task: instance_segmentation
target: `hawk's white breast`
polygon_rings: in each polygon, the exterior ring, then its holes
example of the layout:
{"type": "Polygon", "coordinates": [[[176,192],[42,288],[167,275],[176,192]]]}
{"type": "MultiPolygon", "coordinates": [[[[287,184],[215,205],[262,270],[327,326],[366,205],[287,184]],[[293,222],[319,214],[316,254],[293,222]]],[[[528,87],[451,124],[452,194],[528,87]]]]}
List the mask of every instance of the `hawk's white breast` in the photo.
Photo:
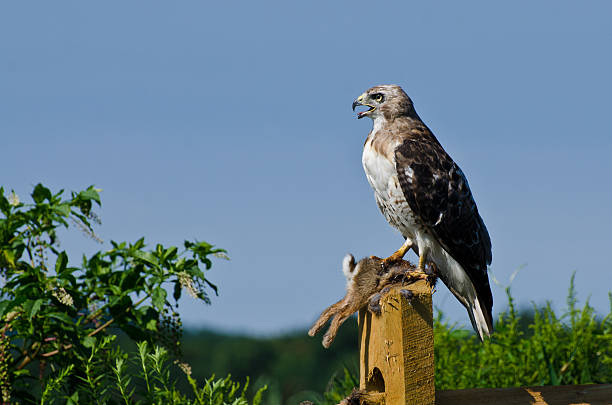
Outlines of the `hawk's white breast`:
{"type": "Polygon", "coordinates": [[[398,179],[395,162],[390,160],[385,155],[378,153],[372,145],[375,134],[373,133],[368,139],[364,147],[362,158],[362,162],[367,179],[374,191],[376,201],[380,209],[387,220],[390,224],[401,232],[404,237],[409,237],[414,238],[417,225],[413,214],[405,198],[398,179]]]}

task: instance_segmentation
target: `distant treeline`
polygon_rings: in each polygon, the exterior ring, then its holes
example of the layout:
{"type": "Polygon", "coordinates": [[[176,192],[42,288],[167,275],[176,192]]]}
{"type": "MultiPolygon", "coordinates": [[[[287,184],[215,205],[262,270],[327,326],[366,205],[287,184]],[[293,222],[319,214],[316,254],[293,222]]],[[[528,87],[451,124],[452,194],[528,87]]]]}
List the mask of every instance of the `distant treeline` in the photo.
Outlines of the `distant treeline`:
{"type": "Polygon", "coordinates": [[[185,359],[192,367],[194,376],[199,379],[207,378],[212,374],[219,376],[231,374],[233,379],[243,381],[249,376],[254,389],[267,383],[268,387],[263,399],[266,404],[297,403],[306,399],[311,399],[314,394],[321,395],[327,388],[332,378],[336,375],[342,376],[345,367],[354,373],[358,373],[357,319],[353,318],[344,323],[330,349],[324,349],[321,344],[321,337],[310,338],[304,330],[295,332],[272,338],[258,338],[219,333],[211,331],[185,331],[182,342],[182,349],[185,359]]]}

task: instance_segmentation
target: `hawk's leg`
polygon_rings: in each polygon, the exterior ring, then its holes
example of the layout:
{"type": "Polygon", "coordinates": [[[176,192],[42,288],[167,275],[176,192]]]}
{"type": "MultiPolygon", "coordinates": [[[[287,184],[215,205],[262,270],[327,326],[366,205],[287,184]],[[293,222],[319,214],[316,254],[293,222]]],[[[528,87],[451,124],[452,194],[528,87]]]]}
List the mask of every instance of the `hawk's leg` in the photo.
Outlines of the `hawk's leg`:
{"type": "Polygon", "coordinates": [[[424,273],[425,273],[425,268],[428,262],[429,250],[425,245],[421,250],[419,256],[419,260],[417,268],[417,271],[424,273]]]}
{"type": "Polygon", "coordinates": [[[405,255],[413,246],[413,242],[411,238],[406,238],[404,244],[395,252],[390,256],[382,260],[382,264],[383,268],[388,268],[392,264],[396,262],[401,261],[405,255]]]}
{"type": "Polygon", "coordinates": [[[435,287],[438,272],[437,267],[434,262],[428,261],[428,248],[423,248],[420,253],[419,258],[419,262],[417,267],[411,275],[411,277],[418,279],[426,280],[430,285],[430,286],[435,287]]]}
{"type": "Polygon", "coordinates": [[[426,263],[426,256],[424,251],[423,254],[419,256],[419,261],[417,270],[424,272],[425,267],[426,263]]]}
{"type": "MultiPolygon", "coordinates": [[[[417,280],[428,280],[431,272],[430,270],[426,268],[427,263],[428,249],[424,248],[420,250],[418,266],[415,268],[404,274],[403,282],[413,282],[417,280]]],[[[391,259],[396,254],[402,250],[401,248],[396,253],[385,260],[391,259]]],[[[406,242],[402,247],[407,246],[406,242]]],[[[383,264],[384,267],[384,260],[383,264]]]]}

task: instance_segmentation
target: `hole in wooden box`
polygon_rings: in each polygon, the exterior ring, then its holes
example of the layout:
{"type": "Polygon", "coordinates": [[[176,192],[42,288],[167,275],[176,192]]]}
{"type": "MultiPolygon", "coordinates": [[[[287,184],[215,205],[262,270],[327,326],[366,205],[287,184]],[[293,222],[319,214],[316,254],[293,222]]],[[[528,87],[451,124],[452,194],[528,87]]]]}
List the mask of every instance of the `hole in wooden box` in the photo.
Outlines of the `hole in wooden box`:
{"type": "Polygon", "coordinates": [[[385,384],[383,376],[380,370],[376,366],[370,374],[366,382],[366,390],[369,391],[385,392],[385,384]]]}

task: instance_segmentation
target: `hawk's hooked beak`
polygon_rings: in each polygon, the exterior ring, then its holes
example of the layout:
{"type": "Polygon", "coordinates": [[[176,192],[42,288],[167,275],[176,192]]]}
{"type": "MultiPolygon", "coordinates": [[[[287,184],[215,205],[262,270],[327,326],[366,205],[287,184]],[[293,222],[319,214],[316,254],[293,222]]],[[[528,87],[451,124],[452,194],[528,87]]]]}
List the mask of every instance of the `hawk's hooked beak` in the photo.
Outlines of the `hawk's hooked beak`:
{"type": "Polygon", "coordinates": [[[352,105],[352,110],[355,111],[356,106],[365,106],[369,107],[369,109],[364,111],[362,111],[357,114],[357,118],[360,119],[367,115],[367,114],[375,109],[375,106],[368,104],[363,103],[364,95],[362,95],[354,101],[352,105]]]}

